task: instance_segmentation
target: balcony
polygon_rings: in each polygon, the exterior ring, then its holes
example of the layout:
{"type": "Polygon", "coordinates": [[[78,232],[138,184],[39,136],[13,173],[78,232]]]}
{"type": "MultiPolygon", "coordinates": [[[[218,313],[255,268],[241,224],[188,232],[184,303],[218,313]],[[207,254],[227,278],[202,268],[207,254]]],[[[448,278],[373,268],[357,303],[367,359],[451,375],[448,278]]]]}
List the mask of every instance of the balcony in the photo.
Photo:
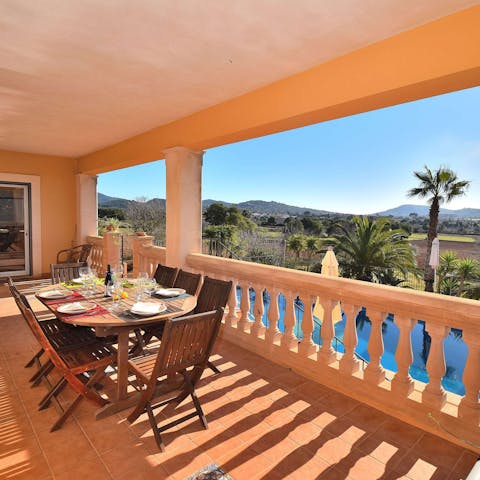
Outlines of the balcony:
{"type": "Polygon", "coordinates": [[[1,362],[1,417],[2,459],[0,477],[15,479],[72,479],[88,477],[98,479],[184,479],[209,464],[216,463],[236,479],[350,479],[354,480],[399,478],[416,479],[464,479],[477,459],[475,453],[408,424],[392,416],[298,374],[293,367],[281,366],[234,344],[224,338],[217,342],[214,362],[222,372],[219,376],[206,371],[198,392],[209,421],[209,430],[204,430],[196,419],[164,434],[167,452],[159,453],[146,418],[142,417],[131,426],[126,420],[126,411],[95,422],[92,405],[83,403],[76,414],[58,432],[48,433],[57,413],[53,405],[39,413],[35,407],[44,390],[43,385],[31,390],[27,380],[32,371],[22,367],[35,347],[35,343],[4,286],[0,289],[0,301],[2,316],[0,322],[1,362]]]}

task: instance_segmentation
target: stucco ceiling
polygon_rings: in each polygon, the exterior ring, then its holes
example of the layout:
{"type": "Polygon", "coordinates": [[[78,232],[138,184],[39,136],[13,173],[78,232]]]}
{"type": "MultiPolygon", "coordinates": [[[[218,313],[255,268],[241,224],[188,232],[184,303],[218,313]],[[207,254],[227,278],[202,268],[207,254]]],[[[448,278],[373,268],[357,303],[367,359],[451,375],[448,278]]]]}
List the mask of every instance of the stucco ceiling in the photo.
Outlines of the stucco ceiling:
{"type": "Polygon", "coordinates": [[[83,155],[321,63],[340,55],[477,3],[464,0],[114,0],[0,0],[0,149],[67,156],[83,155]]]}

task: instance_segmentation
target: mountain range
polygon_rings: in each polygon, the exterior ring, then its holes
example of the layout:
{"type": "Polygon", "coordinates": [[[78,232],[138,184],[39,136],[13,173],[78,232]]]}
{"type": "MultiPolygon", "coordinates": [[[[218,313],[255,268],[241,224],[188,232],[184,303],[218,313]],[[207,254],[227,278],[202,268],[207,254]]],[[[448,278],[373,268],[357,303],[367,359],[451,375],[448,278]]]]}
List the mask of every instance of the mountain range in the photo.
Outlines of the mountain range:
{"type": "MultiPolygon", "coordinates": [[[[341,213],[289,205],[273,201],[253,200],[238,203],[234,203],[217,200],[207,199],[202,201],[202,205],[204,209],[208,208],[212,203],[221,203],[227,206],[235,206],[242,210],[247,210],[253,214],[264,215],[288,215],[295,216],[308,214],[313,215],[343,215],[341,213]]],[[[411,214],[415,214],[421,217],[428,217],[429,207],[420,205],[406,204],[394,208],[372,214],[378,216],[408,217],[411,214]]],[[[440,217],[445,218],[469,218],[480,219],[480,209],[468,208],[453,210],[442,208],[440,211],[440,217]]],[[[98,207],[126,209],[130,203],[136,201],[117,197],[113,197],[98,193],[98,207]]],[[[165,208],[165,199],[155,198],[147,201],[147,203],[157,203],[163,208],[165,208]]]]}

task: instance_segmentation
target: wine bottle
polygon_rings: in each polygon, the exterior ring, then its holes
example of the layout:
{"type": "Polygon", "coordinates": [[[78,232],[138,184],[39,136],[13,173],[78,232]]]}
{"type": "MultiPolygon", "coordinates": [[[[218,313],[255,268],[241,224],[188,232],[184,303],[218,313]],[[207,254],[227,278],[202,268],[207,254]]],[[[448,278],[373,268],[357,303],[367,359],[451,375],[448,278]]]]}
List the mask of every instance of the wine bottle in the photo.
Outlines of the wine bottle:
{"type": "Polygon", "coordinates": [[[113,281],[110,264],[107,265],[107,270],[104,283],[105,285],[105,297],[110,297],[112,296],[113,286],[113,281]]]}

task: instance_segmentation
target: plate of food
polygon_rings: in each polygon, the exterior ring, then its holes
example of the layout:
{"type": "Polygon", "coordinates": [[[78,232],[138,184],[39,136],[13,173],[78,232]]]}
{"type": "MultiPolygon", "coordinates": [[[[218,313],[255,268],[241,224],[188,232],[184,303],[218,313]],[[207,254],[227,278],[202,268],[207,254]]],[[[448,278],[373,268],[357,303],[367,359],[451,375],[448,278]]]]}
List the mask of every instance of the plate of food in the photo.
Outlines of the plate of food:
{"type": "Polygon", "coordinates": [[[143,316],[153,316],[166,311],[167,307],[164,303],[158,302],[137,302],[130,308],[130,312],[136,315],[143,316]]]}
{"type": "Polygon", "coordinates": [[[63,304],[57,308],[57,311],[61,313],[73,315],[76,314],[84,313],[88,311],[93,310],[96,306],[96,304],[92,302],[74,302],[68,303],[63,304]]]}
{"type": "Polygon", "coordinates": [[[186,293],[186,290],[181,288],[163,288],[156,291],[155,294],[160,296],[167,297],[175,297],[186,293]]]}
{"type": "Polygon", "coordinates": [[[66,297],[69,293],[64,292],[60,290],[48,290],[38,293],[38,297],[45,299],[61,299],[66,297]]]}

